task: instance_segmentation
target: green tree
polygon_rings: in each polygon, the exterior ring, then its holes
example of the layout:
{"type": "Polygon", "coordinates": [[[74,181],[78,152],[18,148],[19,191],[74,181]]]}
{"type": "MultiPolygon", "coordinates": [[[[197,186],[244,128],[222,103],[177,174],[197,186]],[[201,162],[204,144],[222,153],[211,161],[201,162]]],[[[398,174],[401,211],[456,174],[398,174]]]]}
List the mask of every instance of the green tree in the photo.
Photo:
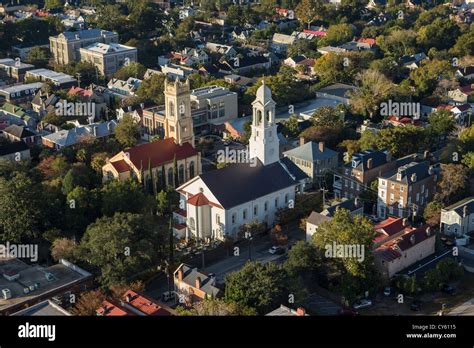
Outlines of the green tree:
{"type": "Polygon", "coordinates": [[[140,130],[139,125],[133,117],[129,114],[125,114],[124,116],[117,126],[115,130],[115,137],[121,145],[125,148],[132,147],[137,144],[140,137],[140,130]]]}
{"type": "Polygon", "coordinates": [[[417,90],[417,93],[422,96],[427,95],[432,92],[433,92],[437,85],[437,83],[440,79],[445,78],[450,79],[453,75],[453,68],[451,64],[447,61],[437,60],[432,60],[422,65],[420,68],[413,70],[410,74],[410,78],[413,82],[417,90]]]}
{"type": "Polygon", "coordinates": [[[323,106],[316,109],[311,118],[311,121],[314,126],[325,127],[343,127],[342,114],[335,108],[331,106],[323,106]]]}
{"type": "Polygon", "coordinates": [[[228,274],[225,278],[226,287],[225,290],[225,300],[229,302],[233,302],[256,309],[259,314],[263,314],[279,306],[287,296],[285,289],[285,271],[279,266],[271,262],[264,265],[258,262],[252,262],[248,261],[239,271],[228,274]]]}
{"type": "Polygon", "coordinates": [[[79,186],[86,188],[91,188],[97,179],[97,178],[90,168],[89,168],[83,163],[75,163],[67,173],[64,178],[62,184],[62,190],[65,195],[69,194],[74,188],[79,186]]]}
{"type": "Polygon", "coordinates": [[[299,278],[306,284],[310,286],[315,284],[324,274],[324,263],[323,256],[317,248],[313,244],[302,241],[298,241],[291,249],[288,253],[288,257],[283,266],[291,278],[299,278]]]}
{"type": "Polygon", "coordinates": [[[163,75],[159,75],[155,74],[147,79],[143,80],[143,81],[137,91],[137,95],[141,98],[146,101],[153,102],[159,105],[164,104],[164,81],[166,77],[163,75]]]}
{"type": "Polygon", "coordinates": [[[437,139],[443,135],[447,135],[453,130],[455,126],[455,122],[450,111],[446,110],[437,110],[437,111],[430,113],[428,117],[429,125],[428,131],[433,137],[437,139]]]}
{"type": "Polygon", "coordinates": [[[19,242],[28,238],[37,236],[40,230],[44,216],[44,203],[42,197],[42,191],[41,184],[35,181],[28,173],[22,172],[13,172],[10,180],[0,176],[0,240],[14,242],[19,242]]]}
{"type": "Polygon", "coordinates": [[[150,218],[139,214],[123,213],[118,213],[111,217],[102,217],[89,226],[79,246],[79,257],[97,268],[100,272],[98,279],[101,285],[106,286],[119,283],[128,283],[134,280],[136,275],[160,263],[164,256],[165,248],[166,232],[161,230],[150,218]]]}
{"type": "Polygon", "coordinates": [[[125,181],[113,180],[108,182],[101,188],[102,202],[102,213],[107,216],[112,216],[116,213],[142,213],[151,212],[153,204],[152,201],[153,199],[145,194],[141,185],[137,181],[129,179],[125,181]]]}
{"type": "Polygon", "coordinates": [[[283,121],[282,123],[284,127],[282,132],[287,136],[292,137],[296,137],[300,134],[300,129],[299,125],[298,118],[296,115],[292,114],[288,119],[288,120],[283,121]]]}
{"type": "Polygon", "coordinates": [[[382,129],[378,134],[377,141],[377,148],[388,150],[394,157],[402,157],[416,152],[419,150],[423,150],[427,148],[426,133],[424,129],[412,125],[408,125],[404,127],[399,127],[382,129]],[[413,139],[417,139],[417,141],[413,143],[413,139]]]}
{"type": "Polygon", "coordinates": [[[170,212],[170,207],[171,209],[170,202],[167,192],[163,190],[162,190],[157,194],[156,199],[157,209],[158,215],[163,216],[168,215],[170,212]]]}
{"type": "Polygon", "coordinates": [[[126,80],[131,77],[133,77],[139,79],[143,79],[144,75],[146,71],[146,67],[141,64],[137,62],[131,62],[127,65],[125,65],[120,68],[114,75],[115,78],[122,80],[126,80]]]}
{"type": "Polygon", "coordinates": [[[257,314],[254,309],[238,303],[233,302],[229,302],[222,299],[205,299],[205,300],[198,302],[194,304],[192,309],[186,310],[180,310],[179,313],[180,316],[252,316],[257,314]]]}
{"type": "Polygon", "coordinates": [[[27,61],[29,63],[35,65],[36,68],[45,68],[48,64],[50,57],[51,59],[51,54],[49,50],[49,49],[42,47],[34,47],[28,52],[27,61]]]}

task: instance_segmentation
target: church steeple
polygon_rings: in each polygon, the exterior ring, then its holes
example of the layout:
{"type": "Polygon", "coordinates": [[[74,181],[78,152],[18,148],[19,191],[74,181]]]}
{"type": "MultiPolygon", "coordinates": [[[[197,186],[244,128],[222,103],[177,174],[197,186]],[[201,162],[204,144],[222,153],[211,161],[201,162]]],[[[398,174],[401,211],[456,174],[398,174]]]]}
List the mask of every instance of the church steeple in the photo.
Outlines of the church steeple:
{"type": "Polygon", "coordinates": [[[263,80],[262,85],[258,88],[255,101],[252,103],[253,111],[253,117],[251,129],[251,136],[249,144],[250,155],[251,159],[256,157],[261,161],[263,165],[267,165],[279,161],[279,140],[277,136],[277,126],[275,122],[275,108],[276,104],[272,98],[272,93],[269,87],[265,84],[265,80],[263,80]]]}

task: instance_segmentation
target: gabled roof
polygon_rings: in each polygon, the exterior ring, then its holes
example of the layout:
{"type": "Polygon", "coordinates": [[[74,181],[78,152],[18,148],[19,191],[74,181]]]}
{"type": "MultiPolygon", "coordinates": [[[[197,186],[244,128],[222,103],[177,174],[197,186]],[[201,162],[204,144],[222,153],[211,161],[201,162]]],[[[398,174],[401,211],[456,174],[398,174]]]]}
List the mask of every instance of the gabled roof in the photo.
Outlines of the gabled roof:
{"type": "Polygon", "coordinates": [[[149,160],[152,168],[155,168],[163,164],[172,162],[176,156],[176,160],[180,160],[194,156],[199,153],[193,148],[191,144],[187,142],[181,145],[176,144],[173,138],[168,138],[166,139],[160,140],[145,144],[136,146],[126,150],[132,163],[133,163],[136,168],[147,168],[149,160]]]}
{"type": "Polygon", "coordinates": [[[36,134],[32,132],[25,127],[23,126],[19,126],[15,124],[14,124],[5,128],[3,131],[4,132],[13,136],[21,139],[33,136],[36,134]]]}
{"type": "Polygon", "coordinates": [[[216,297],[220,293],[220,289],[215,286],[213,280],[208,276],[198,271],[198,269],[183,263],[178,268],[174,273],[175,277],[177,276],[179,270],[182,270],[183,274],[182,281],[190,286],[195,287],[197,278],[201,279],[201,284],[200,289],[207,294],[216,297]]]}
{"type": "Polygon", "coordinates": [[[169,316],[172,314],[163,308],[158,303],[151,299],[147,297],[132,290],[127,290],[125,294],[122,297],[122,301],[126,304],[132,307],[145,315],[150,316],[169,316]]]}
{"type": "Polygon", "coordinates": [[[309,216],[306,221],[311,224],[317,226],[318,226],[323,222],[332,220],[332,218],[328,216],[323,215],[314,211],[309,215],[309,216]]]}
{"type": "Polygon", "coordinates": [[[211,171],[204,173],[199,176],[222,206],[226,209],[251,201],[277,191],[293,186],[297,184],[296,178],[293,178],[280,162],[277,162],[264,166],[258,159],[255,167],[248,163],[239,163],[230,165],[222,169],[211,171]]]}
{"type": "Polygon", "coordinates": [[[291,156],[301,159],[313,162],[317,160],[320,160],[328,158],[332,158],[338,155],[337,152],[330,149],[325,146],[324,147],[323,151],[320,151],[319,144],[311,141],[306,143],[288,151],[284,152],[284,155],[291,156]]]}
{"type": "Polygon", "coordinates": [[[97,315],[104,316],[127,316],[132,314],[130,313],[123,308],[108,301],[109,300],[104,300],[101,305],[96,311],[97,315]]]}
{"type": "Polygon", "coordinates": [[[451,205],[442,209],[442,211],[448,211],[453,210],[461,216],[463,216],[463,211],[466,206],[469,214],[473,214],[474,212],[474,196],[473,196],[466,198],[451,205]]]}
{"type": "Polygon", "coordinates": [[[188,203],[195,206],[200,206],[209,205],[209,201],[205,195],[201,192],[191,197],[187,200],[188,203]]]}
{"type": "Polygon", "coordinates": [[[352,162],[347,164],[346,167],[351,167],[363,171],[368,169],[368,160],[372,158],[372,165],[371,169],[375,168],[384,164],[387,163],[387,153],[383,151],[377,150],[367,150],[359,153],[353,154],[352,158],[352,162]]]}
{"type": "Polygon", "coordinates": [[[325,209],[323,212],[326,216],[333,216],[335,213],[337,209],[342,208],[340,209],[345,209],[351,212],[355,211],[362,208],[362,204],[358,201],[356,205],[356,198],[353,199],[346,199],[325,209]]]}

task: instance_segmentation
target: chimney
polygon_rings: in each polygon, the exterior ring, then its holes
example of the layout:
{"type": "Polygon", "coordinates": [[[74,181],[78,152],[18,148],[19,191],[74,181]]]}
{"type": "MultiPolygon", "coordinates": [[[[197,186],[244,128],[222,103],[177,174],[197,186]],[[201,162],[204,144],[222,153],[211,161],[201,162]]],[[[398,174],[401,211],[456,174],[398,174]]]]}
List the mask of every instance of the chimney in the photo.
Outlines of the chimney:
{"type": "Polygon", "coordinates": [[[466,204],[463,208],[463,216],[464,218],[468,216],[468,207],[466,204]]]}
{"type": "Polygon", "coordinates": [[[372,157],[371,159],[370,157],[367,161],[367,169],[372,169],[373,161],[372,157]]]}
{"type": "Polygon", "coordinates": [[[304,308],[302,307],[298,307],[296,311],[296,315],[299,316],[305,316],[306,313],[304,308]]]}
{"type": "Polygon", "coordinates": [[[183,272],[181,268],[178,270],[178,280],[181,281],[183,280],[183,272]]]}
{"type": "Polygon", "coordinates": [[[417,173],[413,173],[411,176],[411,180],[412,182],[416,182],[417,177],[416,174],[417,173]]]}
{"type": "Polygon", "coordinates": [[[300,146],[305,144],[305,142],[306,142],[304,137],[300,137],[300,146]]]}
{"type": "Polygon", "coordinates": [[[196,289],[200,289],[201,287],[201,279],[199,276],[196,278],[195,285],[196,289]]]}
{"type": "Polygon", "coordinates": [[[428,226],[426,229],[426,234],[428,237],[431,236],[431,227],[428,226]]]}
{"type": "Polygon", "coordinates": [[[408,224],[408,219],[407,218],[403,218],[402,223],[403,227],[406,227],[408,224]]]}
{"type": "Polygon", "coordinates": [[[127,294],[125,297],[125,301],[128,303],[130,303],[132,299],[132,295],[131,294],[127,294]]]}
{"type": "Polygon", "coordinates": [[[325,147],[325,143],[323,142],[319,142],[319,150],[320,152],[324,152],[325,147]]]}
{"type": "Polygon", "coordinates": [[[423,157],[425,160],[429,160],[430,152],[426,150],[427,151],[424,151],[423,157]]]}

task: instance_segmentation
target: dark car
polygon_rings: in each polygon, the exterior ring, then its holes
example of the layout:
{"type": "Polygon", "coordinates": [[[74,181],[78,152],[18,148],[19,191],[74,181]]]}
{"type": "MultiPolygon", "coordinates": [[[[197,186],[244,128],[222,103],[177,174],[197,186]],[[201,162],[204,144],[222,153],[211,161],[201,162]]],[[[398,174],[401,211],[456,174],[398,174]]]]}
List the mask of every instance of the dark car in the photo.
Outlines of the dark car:
{"type": "Polygon", "coordinates": [[[359,314],[355,309],[348,307],[343,307],[338,310],[338,315],[343,316],[357,316],[359,314]]]}
{"type": "Polygon", "coordinates": [[[410,306],[410,310],[415,311],[420,311],[422,306],[422,301],[418,300],[414,300],[411,304],[410,306]]]}
{"type": "Polygon", "coordinates": [[[448,284],[443,284],[441,288],[441,291],[447,294],[451,295],[455,293],[456,289],[452,286],[448,284]]]}

